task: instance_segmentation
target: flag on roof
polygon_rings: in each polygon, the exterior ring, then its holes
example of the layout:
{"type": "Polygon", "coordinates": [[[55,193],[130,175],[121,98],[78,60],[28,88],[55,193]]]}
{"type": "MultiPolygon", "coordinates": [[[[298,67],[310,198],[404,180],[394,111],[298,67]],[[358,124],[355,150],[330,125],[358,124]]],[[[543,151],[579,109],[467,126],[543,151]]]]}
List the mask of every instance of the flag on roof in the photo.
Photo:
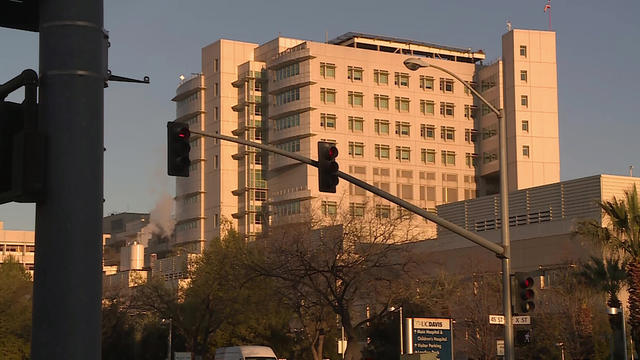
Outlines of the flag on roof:
{"type": "Polygon", "coordinates": [[[550,0],[548,0],[547,3],[544,8],[544,12],[546,13],[548,9],[549,11],[551,8],[550,0]]]}

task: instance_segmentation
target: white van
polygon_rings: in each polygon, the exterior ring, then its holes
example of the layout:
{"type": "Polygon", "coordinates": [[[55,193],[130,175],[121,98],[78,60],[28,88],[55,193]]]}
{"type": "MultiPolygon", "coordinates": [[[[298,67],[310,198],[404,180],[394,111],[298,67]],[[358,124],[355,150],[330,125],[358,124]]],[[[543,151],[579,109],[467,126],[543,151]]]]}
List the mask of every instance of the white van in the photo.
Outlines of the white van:
{"type": "Polygon", "coordinates": [[[216,349],[215,360],[277,360],[277,357],[271,348],[266,346],[237,346],[233,347],[225,347],[216,349]]]}

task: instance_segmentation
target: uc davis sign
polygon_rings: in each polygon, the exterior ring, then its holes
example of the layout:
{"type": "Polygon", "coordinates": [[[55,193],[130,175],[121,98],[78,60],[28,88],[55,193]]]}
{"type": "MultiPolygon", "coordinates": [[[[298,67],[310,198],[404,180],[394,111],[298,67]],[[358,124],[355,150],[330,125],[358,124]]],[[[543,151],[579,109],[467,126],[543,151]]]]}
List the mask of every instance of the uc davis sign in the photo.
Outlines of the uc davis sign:
{"type": "Polygon", "coordinates": [[[435,353],[438,360],[453,360],[453,337],[451,323],[451,319],[447,318],[406,318],[406,324],[408,337],[406,344],[408,345],[407,353],[435,353]]]}

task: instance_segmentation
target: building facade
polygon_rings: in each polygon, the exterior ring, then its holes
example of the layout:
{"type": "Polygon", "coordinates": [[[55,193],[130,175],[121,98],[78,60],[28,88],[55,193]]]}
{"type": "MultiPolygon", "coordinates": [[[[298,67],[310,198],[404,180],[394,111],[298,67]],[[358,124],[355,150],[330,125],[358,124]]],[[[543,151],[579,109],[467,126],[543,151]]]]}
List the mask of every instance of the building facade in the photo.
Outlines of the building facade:
{"type": "MultiPolygon", "coordinates": [[[[395,38],[355,33],[348,33],[326,43],[279,37],[262,45],[221,39],[202,49],[202,72],[182,81],[176,92],[176,119],[202,131],[227,135],[264,143],[311,158],[317,158],[316,142],[321,141],[335,142],[340,151],[338,161],[342,170],[426,209],[434,209],[439,205],[498,192],[497,117],[474,99],[464,86],[435,69],[427,68],[411,73],[402,63],[408,57],[422,57],[453,72],[472,84],[497,107],[503,108],[508,127],[508,155],[511,191],[559,181],[559,159],[555,49],[555,32],[513,29],[503,36],[502,59],[484,65],[485,52],[395,38]]],[[[317,170],[289,159],[231,143],[192,136],[190,177],[176,179],[176,244],[200,252],[206,241],[219,234],[226,221],[250,238],[260,233],[265,226],[277,226],[298,221],[312,213],[331,215],[344,208],[356,215],[372,207],[381,216],[390,216],[397,208],[343,181],[335,194],[319,193],[317,170]]]]}
{"type": "Polygon", "coordinates": [[[13,260],[23,265],[27,271],[29,271],[33,278],[34,271],[35,241],[35,231],[11,230],[4,229],[4,223],[0,220],[0,263],[4,262],[9,258],[13,258],[13,260]]]}

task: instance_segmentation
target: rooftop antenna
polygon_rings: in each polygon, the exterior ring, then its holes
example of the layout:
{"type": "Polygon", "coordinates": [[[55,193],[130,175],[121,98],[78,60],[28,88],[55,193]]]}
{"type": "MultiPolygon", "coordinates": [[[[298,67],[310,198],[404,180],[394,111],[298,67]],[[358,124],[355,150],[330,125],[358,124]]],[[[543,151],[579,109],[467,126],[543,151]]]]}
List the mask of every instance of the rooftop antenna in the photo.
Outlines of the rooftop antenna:
{"type": "Polygon", "coordinates": [[[629,176],[632,177],[633,177],[633,165],[630,165],[629,168],[629,176]]]}
{"type": "Polygon", "coordinates": [[[508,33],[510,31],[512,31],[512,24],[508,19],[506,22],[507,29],[508,33]]]}
{"type": "Polygon", "coordinates": [[[328,31],[325,31],[325,43],[328,43],[328,31]]]}
{"type": "Polygon", "coordinates": [[[547,0],[547,2],[544,8],[544,12],[547,13],[548,11],[548,17],[549,21],[548,26],[548,30],[550,31],[552,30],[551,19],[551,0],[547,0]]]}

